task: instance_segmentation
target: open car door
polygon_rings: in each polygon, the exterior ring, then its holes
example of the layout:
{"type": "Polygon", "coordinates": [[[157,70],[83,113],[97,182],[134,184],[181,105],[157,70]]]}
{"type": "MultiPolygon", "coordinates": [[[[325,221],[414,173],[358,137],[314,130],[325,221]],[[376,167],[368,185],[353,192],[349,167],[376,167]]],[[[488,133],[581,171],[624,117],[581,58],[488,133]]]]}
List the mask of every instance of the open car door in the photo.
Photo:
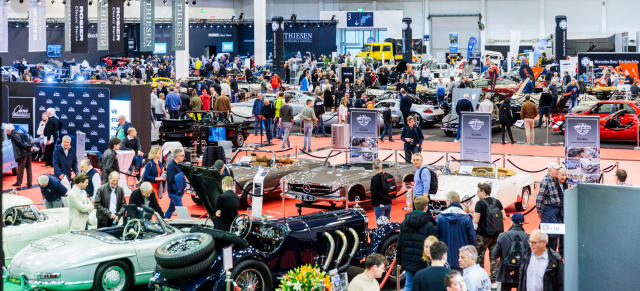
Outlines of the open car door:
{"type": "Polygon", "coordinates": [[[178,163],[179,166],[194,189],[201,201],[203,205],[211,217],[215,217],[213,211],[216,202],[218,198],[223,192],[221,186],[221,176],[216,170],[211,168],[191,165],[183,163],[178,163]]]}

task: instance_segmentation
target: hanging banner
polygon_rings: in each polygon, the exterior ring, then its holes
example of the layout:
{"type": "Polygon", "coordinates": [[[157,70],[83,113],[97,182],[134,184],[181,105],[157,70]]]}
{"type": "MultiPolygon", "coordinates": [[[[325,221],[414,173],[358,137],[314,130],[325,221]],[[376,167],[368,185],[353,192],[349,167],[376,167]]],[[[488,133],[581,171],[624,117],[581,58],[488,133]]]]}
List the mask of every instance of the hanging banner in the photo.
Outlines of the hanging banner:
{"type": "Polygon", "coordinates": [[[88,53],[88,40],[87,36],[88,12],[88,2],[83,0],[70,0],[71,4],[71,49],[72,53],[88,53]]]}
{"type": "Polygon", "coordinates": [[[555,31],[555,55],[557,60],[563,60],[566,58],[567,30],[567,20],[566,16],[560,15],[555,17],[556,24],[555,31]]]}
{"type": "Polygon", "coordinates": [[[510,51],[509,51],[512,57],[516,57],[517,58],[519,51],[520,36],[521,32],[519,31],[510,31],[510,51]]]}
{"type": "Polygon", "coordinates": [[[412,18],[402,18],[402,39],[403,43],[402,50],[403,60],[411,64],[413,55],[412,44],[412,18]]]}
{"type": "Polygon", "coordinates": [[[185,1],[179,0],[173,0],[172,3],[172,39],[173,46],[172,47],[174,51],[181,50],[185,50],[185,40],[184,36],[185,24],[185,1]]]}
{"type": "Polygon", "coordinates": [[[449,52],[458,52],[458,33],[456,32],[449,34],[450,43],[449,52]]]}
{"type": "Polygon", "coordinates": [[[597,183],[600,176],[600,117],[596,116],[575,116],[567,115],[565,119],[565,165],[568,171],[568,184],[573,185],[583,182],[597,183]]]}
{"type": "Polygon", "coordinates": [[[631,77],[635,80],[639,80],[638,67],[638,63],[630,63],[623,62],[619,63],[621,69],[620,71],[624,73],[628,72],[631,77]]]}
{"type": "Polygon", "coordinates": [[[534,56],[533,60],[534,62],[530,64],[533,65],[538,66],[539,60],[542,54],[548,45],[548,41],[545,39],[541,39],[533,46],[534,56]]]}
{"type": "Polygon", "coordinates": [[[140,51],[149,52],[154,51],[155,37],[155,0],[141,0],[140,3],[140,51]]]}
{"type": "Polygon", "coordinates": [[[7,2],[5,1],[0,1],[0,52],[8,52],[8,23],[7,2]]]}
{"type": "Polygon", "coordinates": [[[283,17],[272,17],[273,47],[273,72],[282,78],[284,77],[283,71],[284,69],[284,21],[283,17]]]}
{"type": "Polygon", "coordinates": [[[71,1],[67,1],[64,5],[64,43],[65,43],[64,47],[64,51],[69,52],[72,50],[71,45],[71,33],[72,29],[71,24],[71,1]]]}
{"type": "Polygon", "coordinates": [[[628,52],[589,52],[585,53],[578,53],[577,63],[578,61],[578,77],[588,71],[588,66],[593,62],[594,72],[596,74],[601,74],[604,68],[614,69],[622,63],[640,63],[640,53],[628,52]]]}
{"type": "Polygon", "coordinates": [[[109,46],[108,48],[110,52],[122,52],[125,50],[124,35],[124,0],[109,0],[108,4],[109,20],[109,46]]]}
{"type": "Polygon", "coordinates": [[[350,119],[350,134],[351,138],[350,143],[351,152],[350,157],[350,162],[357,162],[372,161],[378,157],[379,118],[378,115],[378,111],[373,109],[352,109],[349,117],[350,119]]]}
{"type": "Polygon", "coordinates": [[[42,52],[46,51],[46,5],[37,0],[29,0],[29,52],[42,52]]]}
{"type": "MultiPolygon", "coordinates": [[[[469,40],[468,45],[467,54],[467,58],[469,61],[472,57],[476,57],[475,52],[476,47],[478,47],[478,42],[476,38],[475,37],[471,37],[469,40]]],[[[479,54],[478,55],[479,57],[479,54]]]]}
{"type": "Polygon", "coordinates": [[[109,21],[110,17],[109,12],[109,8],[107,5],[103,5],[103,3],[99,3],[95,6],[97,6],[98,23],[97,24],[97,50],[102,51],[109,51],[109,21]]]}
{"type": "Polygon", "coordinates": [[[491,161],[492,126],[492,113],[476,112],[462,112],[461,117],[461,121],[459,124],[461,130],[460,135],[460,147],[461,159],[466,160],[491,161]]]}
{"type": "Polygon", "coordinates": [[[78,130],[83,131],[86,135],[85,140],[86,150],[98,151],[102,152],[108,148],[110,115],[110,91],[106,88],[90,88],[74,87],[64,88],[56,87],[40,86],[36,88],[36,109],[35,117],[40,118],[41,114],[48,108],[54,108],[58,117],[63,125],[61,131],[62,135],[72,135],[78,130]]]}

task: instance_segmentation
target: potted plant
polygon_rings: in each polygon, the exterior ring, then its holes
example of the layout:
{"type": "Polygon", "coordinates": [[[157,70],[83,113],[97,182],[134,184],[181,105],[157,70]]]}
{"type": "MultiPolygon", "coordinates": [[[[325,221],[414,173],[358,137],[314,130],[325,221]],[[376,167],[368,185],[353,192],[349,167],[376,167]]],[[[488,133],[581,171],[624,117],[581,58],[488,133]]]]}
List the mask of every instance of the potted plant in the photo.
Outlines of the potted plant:
{"type": "Polygon", "coordinates": [[[304,265],[291,270],[280,279],[280,284],[277,291],[329,291],[331,290],[331,283],[330,276],[328,275],[317,267],[313,267],[310,265],[304,265]]]}

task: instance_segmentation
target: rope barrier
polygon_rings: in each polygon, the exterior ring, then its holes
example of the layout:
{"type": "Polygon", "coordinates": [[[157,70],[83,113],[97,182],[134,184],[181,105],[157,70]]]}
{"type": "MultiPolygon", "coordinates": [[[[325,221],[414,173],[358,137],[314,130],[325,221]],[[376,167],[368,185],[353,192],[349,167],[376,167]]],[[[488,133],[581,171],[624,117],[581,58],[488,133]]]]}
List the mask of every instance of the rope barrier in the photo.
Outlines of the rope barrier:
{"type": "Polygon", "coordinates": [[[411,163],[411,161],[406,159],[406,157],[405,157],[401,154],[398,155],[403,158],[406,162],[411,163]]]}
{"type": "Polygon", "coordinates": [[[242,116],[237,114],[232,111],[231,110],[231,114],[237,116],[241,118],[254,118],[251,116],[252,117],[248,117],[242,116]]]}
{"type": "MultiPolygon", "coordinates": [[[[301,149],[299,149],[301,152],[312,157],[322,159],[326,159],[327,157],[321,157],[313,155],[312,155],[309,153],[301,149]]],[[[332,158],[336,156],[341,154],[343,152],[339,152],[331,156],[328,157],[330,158],[332,158]]]]}
{"type": "Polygon", "coordinates": [[[613,169],[617,166],[614,164],[602,170],[604,173],[608,173],[612,171],[613,171],[613,169]]]}
{"type": "Polygon", "coordinates": [[[531,171],[523,169],[514,164],[510,159],[507,159],[508,162],[516,168],[521,171],[529,173],[539,173],[547,170],[547,168],[545,168],[541,170],[535,171],[531,171]]]}
{"type": "Polygon", "coordinates": [[[382,161],[386,161],[393,156],[394,153],[391,153],[389,156],[382,160],[382,161]]]}
{"type": "Polygon", "coordinates": [[[491,162],[494,163],[502,159],[503,158],[499,158],[493,161],[491,162]]]}
{"type": "Polygon", "coordinates": [[[439,158],[439,159],[432,163],[428,163],[428,165],[433,165],[437,163],[442,160],[445,156],[444,155],[439,158]]]}

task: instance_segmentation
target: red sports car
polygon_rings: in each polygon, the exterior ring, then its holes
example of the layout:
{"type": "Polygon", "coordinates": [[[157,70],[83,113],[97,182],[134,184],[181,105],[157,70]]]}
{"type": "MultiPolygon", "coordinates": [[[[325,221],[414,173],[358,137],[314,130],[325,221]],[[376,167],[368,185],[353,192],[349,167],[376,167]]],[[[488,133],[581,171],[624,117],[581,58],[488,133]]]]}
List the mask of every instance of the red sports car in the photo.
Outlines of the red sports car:
{"type": "MultiPolygon", "coordinates": [[[[620,141],[634,141],[637,139],[638,121],[637,117],[640,112],[640,102],[636,101],[624,101],[618,100],[614,101],[600,101],[592,106],[584,112],[579,114],[572,115],[600,116],[600,134],[601,140],[620,141]]],[[[566,115],[557,115],[553,117],[554,124],[553,131],[561,131],[564,135],[564,120],[566,115]]]]}

